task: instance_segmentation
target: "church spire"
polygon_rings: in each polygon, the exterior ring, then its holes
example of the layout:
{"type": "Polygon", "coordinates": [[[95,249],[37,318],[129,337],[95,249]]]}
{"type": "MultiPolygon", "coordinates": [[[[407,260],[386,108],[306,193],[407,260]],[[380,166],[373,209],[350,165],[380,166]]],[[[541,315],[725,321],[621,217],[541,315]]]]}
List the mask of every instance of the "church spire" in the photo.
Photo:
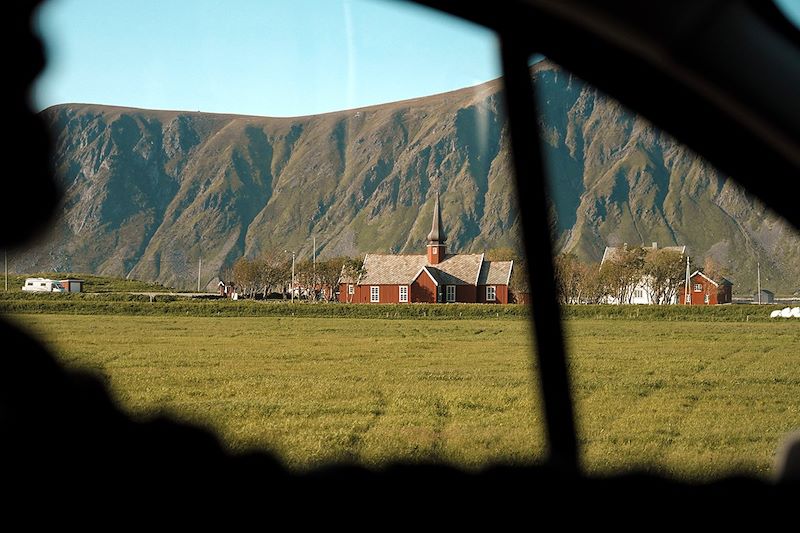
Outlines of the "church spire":
{"type": "Polygon", "coordinates": [[[439,201],[439,194],[437,191],[434,208],[434,213],[431,232],[428,234],[427,238],[430,244],[438,244],[446,242],[446,235],[444,231],[441,216],[441,211],[439,201]]]}
{"type": "Polygon", "coordinates": [[[446,235],[443,226],[441,216],[441,212],[439,200],[439,194],[437,191],[434,208],[434,213],[431,230],[427,237],[428,241],[427,252],[428,263],[433,265],[437,264],[445,259],[445,249],[446,235]]]}

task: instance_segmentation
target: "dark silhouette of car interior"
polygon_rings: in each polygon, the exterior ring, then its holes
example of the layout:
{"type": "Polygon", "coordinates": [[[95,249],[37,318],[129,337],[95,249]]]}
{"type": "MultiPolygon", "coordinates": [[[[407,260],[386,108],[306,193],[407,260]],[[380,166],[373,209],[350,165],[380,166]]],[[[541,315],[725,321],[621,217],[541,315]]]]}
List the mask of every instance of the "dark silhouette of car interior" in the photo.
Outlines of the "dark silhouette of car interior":
{"type": "MultiPolygon", "coordinates": [[[[569,524],[584,520],[620,522],[648,513],[666,523],[694,515],[717,521],[737,519],[756,509],[765,517],[790,516],[798,501],[797,442],[778,479],[766,480],[734,475],[699,484],[650,473],[629,472],[600,478],[582,473],[560,314],[553,279],[553,245],[549,229],[546,186],[529,61],[533,54],[542,54],[639,113],[717,166],[796,228],[800,227],[796,188],[800,167],[800,34],[770,1],[511,0],[490,2],[456,0],[416,0],[421,4],[491,28],[499,36],[511,143],[525,239],[530,265],[532,320],[549,447],[547,458],[539,465],[496,465],[479,472],[467,472],[443,465],[393,464],[378,472],[354,465],[332,465],[304,473],[290,472],[268,453],[230,454],[210,432],[165,418],[133,421],[114,404],[105,385],[89,374],[63,368],[37,340],[2,319],[3,346],[0,373],[0,470],[6,490],[6,509],[13,512],[18,504],[37,502],[49,505],[74,503],[91,512],[128,509],[136,501],[164,507],[166,502],[187,502],[197,509],[211,502],[260,502],[268,518],[297,506],[331,511],[326,517],[341,520],[357,509],[384,510],[401,521],[430,511],[438,521],[500,515],[498,523],[518,514],[530,520],[548,516],[569,524]]],[[[8,160],[19,160],[20,169],[5,176],[6,206],[1,210],[3,247],[21,247],[50,223],[59,199],[49,162],[50,140],[41,119],[29,108],[28,91],[45,62],[42,45],[30,26],[37,1],[8,3],[5,24],[12,47],[5,59],[11,109],[8,160]],[[19,208],[13,200],[34,185],[42,201],[19,208]]]]}

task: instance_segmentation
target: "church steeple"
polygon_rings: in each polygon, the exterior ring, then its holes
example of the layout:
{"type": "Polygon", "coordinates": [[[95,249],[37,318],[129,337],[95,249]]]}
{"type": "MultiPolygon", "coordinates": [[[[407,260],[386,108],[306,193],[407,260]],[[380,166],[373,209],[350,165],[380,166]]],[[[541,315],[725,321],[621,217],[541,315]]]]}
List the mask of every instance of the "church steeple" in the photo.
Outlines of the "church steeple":
{"type": "Polygon", "coordinates": [[[434,213],[431,230],[427,237],[428,240],[427,251],[428,264],[437,264],[445,259],[445,247],[446,237],[441,218],[441,213],[439,201],[439,194],[437,191],[434,208],[434,213]]]}

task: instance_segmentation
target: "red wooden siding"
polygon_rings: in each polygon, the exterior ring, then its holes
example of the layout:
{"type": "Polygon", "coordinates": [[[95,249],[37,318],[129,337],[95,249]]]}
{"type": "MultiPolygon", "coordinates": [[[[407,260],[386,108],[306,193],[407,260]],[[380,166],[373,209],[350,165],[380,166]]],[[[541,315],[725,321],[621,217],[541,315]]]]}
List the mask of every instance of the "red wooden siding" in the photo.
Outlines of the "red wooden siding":
{"type": "Polygon", "coordinates": [[[508,286],[506,285],[496,285],[496,303],[503,304],[509,304],[508,286]]]}
{"type": "Polygon", "coordinates": [[[355,292],[359,289],[354,285],[354,294],[350,295],[348,292],[348,284],[344,283],[339,283],[339,290],[338,301],[342,303],[350,303],[357,302],[355,292]]]}
{"type": "Polygon", "coordinates": [[[468,285],[457,285],[456,288],[456,301],[462,303],[477,303],[477,287],[468,285]]]}
{"type": "MultiPolygon", "coordinates": [[[[406,286],[396,283],[410,281],[406,303],[471,303],[486,302],[487,285],[476,285],[480,280],[484,283],[502,281],[508,282],[503,273],[509,276],[514,262],[509,261],[493,263],[485,261],[484,254],[446,254],[446,237],[442,225],[439,195],[437,191],[431,228],[427,238],[427,256],[419,255],[365,254],[364,263],[367,274],[358,278],[363,284],[356,285],[353,296],[348,295],[347,284],[340,284],[339,302],[367,303],[400,303],[400,288],[406,286]],[[376,301],[372,302],[372,287],[379,291],[376,301]],[[456,281],[460,283],[450,285],[438,283],[443,280],[456,281]]],[[[496,294],[490,303],[507,304],[510,297],[507,284],[488,285],[496,294]]]]}
{"type": "MultiPolygon", "coordinates": [[[[728,303],[732,302],[732,290],[731,285],[723,284],[717,286],[701,275],[697,274],[690,279],[690,295],[691,305],[714,305],[728,303]],[[700,285],[699,290],[696,289],[695,285],[700,285]],[[708,296],[708,301],[705,300],[708,296]]],[[[681,302],[685,304],[685,294],[682,290],[680,296],[681,302]]]]}
{"type": "Polygon", "coordinates": [[[432,265],[439,264],[445,258],[446,254],[445,246],[440,244],[436,245],[429,244],[427,247],[427,251],[428,263],[432,265]]]}
{"type": "Polygon", "coordinates": [[[479,285],[477,288],[477,303],[487,303],[508,304],[508,285],[490,285],[495,287],[496,297],[495,301],[486,301],[486,291],[487,285],[479,285]]]}
{"type": "MultiPolygon", "coordinates": [[[[509,292],[507,285],[496,285],[496,302],[486,302],[486,286],[456,285],[456,303],[492,303],[505,304],[509,302],[509,292]]],[[[437,303],[437,287],[433,280],[423,271],[409,287],[409,303],[437,303]]],[[[348,284],[341,283],[339,287],[339,296],[338,301],[342,303],[371,303],[371,285],[354,285],[354,295],[348,295],[348,284]]],[[[399,291],[400,285],[377,285],[379,289],[379,303],[399,303],[399,291]]],[[[446,298],[446,287],[442,286],[442,299],[446,298]]]]}
{"type": "MultiPolygon", "coordinates": [[[[422,274],[415,282],[405,287],[409,287],[408,294],[409,302],[400,302],[399,297],[400,285],[377,285],[379,288],[379,303],[402,303],[421,302],[436,303],[436,286],[427,274],[422,274]]],[[[371,303],[371,285],[354,285],[354,294],[348,297],[347,290],[348,284],[340,284],[338,301],[342,303],[371,303]]]]}
{"type": "MultiPolygon", "coordinates": [[[[507,304],[509,300],[509,291],[507,285],[494,285],[496,289],[496,300],[492,302],[486,302],[486,286],[456,285],[456,303],[490,303],[507,304]]],[[[409,286],[409,303],[437,303],[437,287],[427,274],[423,273],[409,286]]],[[[338,301],[342,303],[371,303],[371,285],[354,285],[354,295],[348,295],[348,284],[340,284],[338,301]]],[[[399,291],[400,285],[377,285],[379,289],[379,303],[399,303],[399,291]]],[[[444,285],[442,289],[443,298],[447,298],[444,285]]]]}
{"type": "MultiPolygon", "coordinates": [[[[379,303],[408,303],[399,301],[399,293],[400,285],[356,285],[354,288],[354,294],[348,300],[347,289],[347,284],[340,284],[340,288],[339,301],[343,303],[376,303],[371,301],[371,286],[379,286],[379,303]]],[[[410,301],[414,301],[412,296],[413,288],[412,284],[409,294],[410,301]]]]}
{"type": "Polygon", "coordinates": [[[437,288],[435,284],[428,274],[422,271],[417,278],[411,285],[410,294],[410,301],[416,303],[421,302],[436,303],[437,288]]]}
{"type": "MultiPolygon", "coordinates": [[[[399,303],[399,285],[378,285],[379,289],[379,303],[399,303]]],[[[369,287],[372,287],[367,285],[367,290],[365,291],[368,301],[370,297],[370,292],[369,287]]]]}

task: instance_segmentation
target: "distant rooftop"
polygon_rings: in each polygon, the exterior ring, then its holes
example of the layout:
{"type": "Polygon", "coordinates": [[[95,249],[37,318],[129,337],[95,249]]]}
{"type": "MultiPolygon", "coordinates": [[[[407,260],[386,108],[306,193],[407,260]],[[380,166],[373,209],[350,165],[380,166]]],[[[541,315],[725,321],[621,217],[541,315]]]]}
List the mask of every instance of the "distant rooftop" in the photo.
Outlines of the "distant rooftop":
{"type": "Polygon", "coordinates": [[[658,249],[657,242],[653,242],[650,246],[646,246],[642,245],[638,246],[625,244],[622,246],[606,246],[601,263],[602,264],[608,261],[614,261],[619,259],[625,250],[637,248],[645,248],[646,253],[650,253],[661,250],[678,252],[682,255],[685,255],[686,247],[685,245],[679,246],[667,246],[659,248],[658,249]]]}

